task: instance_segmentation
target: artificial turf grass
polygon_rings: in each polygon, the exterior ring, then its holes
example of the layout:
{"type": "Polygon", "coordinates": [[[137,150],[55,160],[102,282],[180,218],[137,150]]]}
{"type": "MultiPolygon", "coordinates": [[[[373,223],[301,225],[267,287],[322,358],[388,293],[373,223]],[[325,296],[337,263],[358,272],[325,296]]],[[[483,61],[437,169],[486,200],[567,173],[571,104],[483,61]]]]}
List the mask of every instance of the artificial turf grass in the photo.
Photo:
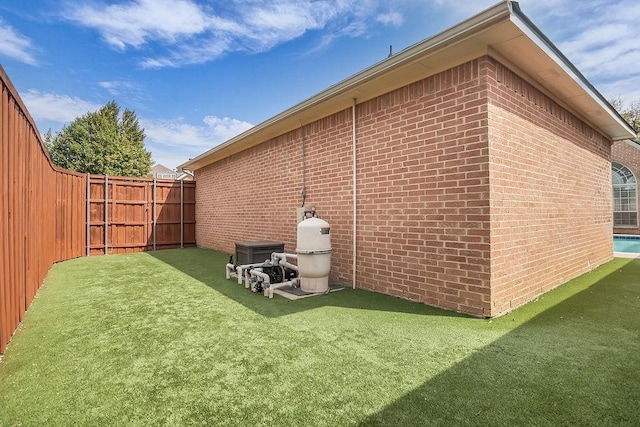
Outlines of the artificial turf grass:
{"type": "Polygon", "coordinates": [[[640,416],[639,375],[640,261],[615,260],[505,316],[494,320],[476,319],[365,291],[346,290],[324,296],[294,301],[259,296],[224,278],[226,256],[209,251],[192,249],[119,256],[85,258],[55,265],[0,366],[0,424],[105,424],[320,425],[537,424],[633,424],[640,416]]]}
{"type": "Polygon", "coordinates": [[[421,419],[440,420],[445,424],[475,424],[479,422],[497,425],[637,425],[640,415],[640,376],[637,372],[640,362],[640,261],[617,260],[592,272],[542,297],[544,303],[532,303],[504,317],[493,321],[504,327],[510,322],[524,321],[521,325],[405,396],[381,412],[363,421],[361,425],[419,425],[421,419]],[[421,414],[413,408],[422,407],[421,414]]]}

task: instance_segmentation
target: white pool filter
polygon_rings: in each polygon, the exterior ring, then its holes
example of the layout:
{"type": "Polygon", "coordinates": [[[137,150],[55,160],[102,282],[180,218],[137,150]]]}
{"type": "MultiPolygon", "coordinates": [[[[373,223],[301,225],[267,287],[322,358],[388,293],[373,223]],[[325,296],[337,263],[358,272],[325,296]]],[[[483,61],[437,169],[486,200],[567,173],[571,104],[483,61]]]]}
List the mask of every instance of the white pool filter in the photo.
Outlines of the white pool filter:
{"type": "Polygon", "coordinates": [[[227,280],[235,276],[239,284],[243,284],[254,292],[258,292],[272,298],[275,290],[286,288],[294,288],[308,295],[329,292],[329,277],[331,266],[331,250],[330,227],[327,222],[317,217],[314,211],[308,211],[310,216],[300,222],[297,229],[297,248],[295,254],[280,252],[272,252],[265,260],[257,259],[266,255],[264,245],[268,243],[270,248],[282,250],[285,245],[281,243],[266,242],[236,243],[236,263],[233,262],[233,255],[225,268],[227,280]],[[242,257],[242,264],[238,264],[240,249],[252,249],[254,256],[242,257]]]}
{"type": "Polygon", "coordinates": [[[329,286],[328,282],[331,265],[331,252],[330,225],[325,221],[316,217],[306,219],[299,223],[297,230],[297,249],[296,249],[300,288],[302,291],[316,293],[329,291],[329,286]]]}

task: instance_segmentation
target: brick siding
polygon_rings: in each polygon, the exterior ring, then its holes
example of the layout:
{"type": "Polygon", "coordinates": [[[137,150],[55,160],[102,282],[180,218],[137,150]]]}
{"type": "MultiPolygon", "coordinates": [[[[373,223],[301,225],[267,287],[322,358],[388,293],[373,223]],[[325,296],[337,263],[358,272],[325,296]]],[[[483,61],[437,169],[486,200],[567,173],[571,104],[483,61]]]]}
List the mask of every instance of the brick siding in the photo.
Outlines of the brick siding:
{"type": "MultiPolygon", "coordinates": [[[[357,105],[356,112],[357,154],[357,287],[481,316],[498,315],[611,258],[611,198],[608,142],[533,88],[528,89],[538,102],[546,102],[544,109],[499,78],[509,71],[492,59],[485,56],[357,105]],[[568,243],[566,236],[576,237],[575,243],[568,243]],[[608,186],[602,187],[606,173],[608,186]],[[531,114],[534,125],[526,118],[531,114]]],[[[349,108],[196,171],[197,187],[197,245],[232,253],[236,241],[275,240],[285,242],[285,251],[295,252],[296,209],[301,203],[303,144],[305,153],[307,200],[332,227],[332,281],[350,285],[352,277],[352,167],[351,148],[352,112],[349,108]]]]}
{"type": "Polygon", "coordinates": [[[424,302],[433,305],[483,316],[490,306],[489,259],[489,193],[486,91],[482,76],[483,61],[475,60],[359,105],[357,111],[358,155],[358,209],[360,213],[358,239],[358,287],[424,302]]]}
{"type": "Polygon", "coordinates": [[[612,255],[612,216],[610,154],[610,142],[555,102],[502,65],[494,61],[489,74],[490,96],[489,108],[491,203],[491,277],[493,293],[492,315],[508,311],[565,282],[611,259],[612,255]]]}
{"type": "MultiPolygon", "coordinates": [[[[636,147],[633,147],[626,142],[622,141],[618,141],[613,144],[612,149],[612,161],[622,164],[630,170],[636,176],[636,181],[640,181],[640,146],[636,147]]],[[[635,228],[630,228],[626,227],[622,228],[614,227],[614,233],[627,234],[640,234],[640,220],[639,222],[639,226],[635,228]]],[[[637,190],[637,196],[640,192],[640,187],[637,190]]]]}

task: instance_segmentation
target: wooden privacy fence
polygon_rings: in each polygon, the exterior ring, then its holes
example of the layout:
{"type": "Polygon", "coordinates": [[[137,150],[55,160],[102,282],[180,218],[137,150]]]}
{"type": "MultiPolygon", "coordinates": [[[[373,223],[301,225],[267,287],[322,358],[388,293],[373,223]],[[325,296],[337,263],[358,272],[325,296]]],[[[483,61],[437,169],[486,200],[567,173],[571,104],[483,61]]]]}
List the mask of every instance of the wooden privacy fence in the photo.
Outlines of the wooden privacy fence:
{"type": "Polygon", "coordinates": [[[87,233],[90,237],[87,244],[87,255],[120,253],[195,246],[195,182],[91,175],[88,181],[87,192],[87,233]]]}
{"type": "Polygon", "coordinates": [[[142,251],[195,245],[195,181],[188,182],[79,174],[58,168],[51,162],[34,122],[1,65],[0,67],[1,100],[0,104],[0,354],[2,354],[53,263],[87,255],[142,251]]]}
{"type": "Polygon", "coordinates": [[[0,324],[0,353],[2,353],[53,263],[83,255],[86,241],[84,228],[85,208],[85,175],[56,168],[50,161],[34,122],[4,70],[0,67],[2,97],[0,101],[0,324]]]}

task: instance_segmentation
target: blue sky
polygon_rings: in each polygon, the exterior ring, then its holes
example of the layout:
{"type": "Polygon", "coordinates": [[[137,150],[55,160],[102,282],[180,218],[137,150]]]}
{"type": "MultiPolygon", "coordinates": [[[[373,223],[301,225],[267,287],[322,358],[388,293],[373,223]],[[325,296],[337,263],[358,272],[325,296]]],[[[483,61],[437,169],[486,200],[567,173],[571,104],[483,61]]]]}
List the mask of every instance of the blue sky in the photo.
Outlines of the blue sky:
{"type": "MultiPolygon", "coordinates": [[[[42,134],[51,128],[54,133],[77,117],[114,100],[121,106],[135,111],[147,136],[145,142],[155,161],[172,168],[369,66],[386,58],[391,44],[396,52],[446,29],[496,3],[492,0],[447,1],[443,0],[236,0],[214,1],[188,0],[18,0],[0,2],[0,61],[19,92],[42,134]]],[[[521,0],[521,9],[560,49],[607,99],[620,98],[627,104],[640,98],[640,3],[636,0],[521,0]]]]}

